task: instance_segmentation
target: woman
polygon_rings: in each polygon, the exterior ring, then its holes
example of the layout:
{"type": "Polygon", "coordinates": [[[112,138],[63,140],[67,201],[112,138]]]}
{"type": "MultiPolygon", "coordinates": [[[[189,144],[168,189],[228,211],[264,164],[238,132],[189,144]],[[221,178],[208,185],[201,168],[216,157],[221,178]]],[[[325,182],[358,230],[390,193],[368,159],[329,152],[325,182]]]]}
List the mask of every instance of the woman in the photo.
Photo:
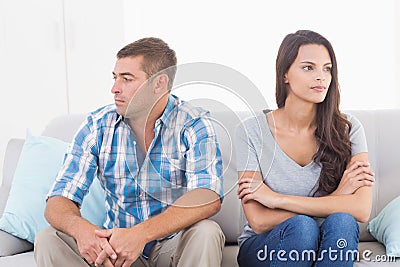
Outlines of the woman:
{"type": "Polygon", "coordinates": [[[280,47],[276,62],[276,98],[278,109],[271,111],[267,110],[261,115],[246,120],[237,128],[237,158],[239,182],[238,193],[248,222],[238,240],[240,247],[238,259],[239,266],[312,266],[352,266],[357,252],[359,233],[357,221],[364,222],[368,221],[372,205],[372,187],[374,180],[374,175],[368,162],[367,147],[363,127],[355,117],[342,114],[339,110],[340,95],[339,90],[336,58],[330,42],[319,34],[311,31],[299,31],[285,37],[280,47]]]}

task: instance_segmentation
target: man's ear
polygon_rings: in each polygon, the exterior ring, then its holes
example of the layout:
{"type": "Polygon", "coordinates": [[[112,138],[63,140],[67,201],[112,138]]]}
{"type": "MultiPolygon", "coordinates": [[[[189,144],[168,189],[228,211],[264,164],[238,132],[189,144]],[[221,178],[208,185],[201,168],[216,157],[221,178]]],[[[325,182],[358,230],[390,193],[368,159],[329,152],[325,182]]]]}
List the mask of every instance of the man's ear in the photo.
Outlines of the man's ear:
{"type": "Polygon", "coordinates": [[[168,85],[169,79],[168,75],[164,74],[159,74],[155,80],[154,92],[155,94],[159,94],[163,93],[168,89],[168,85]]]}

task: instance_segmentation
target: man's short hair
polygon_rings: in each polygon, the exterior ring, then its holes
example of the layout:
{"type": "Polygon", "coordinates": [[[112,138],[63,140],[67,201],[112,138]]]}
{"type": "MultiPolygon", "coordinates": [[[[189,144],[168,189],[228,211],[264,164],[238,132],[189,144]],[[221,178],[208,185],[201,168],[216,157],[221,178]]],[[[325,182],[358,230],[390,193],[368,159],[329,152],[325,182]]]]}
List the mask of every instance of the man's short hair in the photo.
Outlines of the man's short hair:
{"type": "Polygon", "coordinates": [[[170,90],[172,87],[176,72],[177,59],[176,56],[175,51],[170,48],[162,39],[151,37],[140,39],[123,47],[117,54],[117,58],[119,59],[128,57],[143,56],[143,60],[141,68],[147,74],[149,78],[158,73],[163,73],[167,74],[169,78],[168,89],[170,90]]]}

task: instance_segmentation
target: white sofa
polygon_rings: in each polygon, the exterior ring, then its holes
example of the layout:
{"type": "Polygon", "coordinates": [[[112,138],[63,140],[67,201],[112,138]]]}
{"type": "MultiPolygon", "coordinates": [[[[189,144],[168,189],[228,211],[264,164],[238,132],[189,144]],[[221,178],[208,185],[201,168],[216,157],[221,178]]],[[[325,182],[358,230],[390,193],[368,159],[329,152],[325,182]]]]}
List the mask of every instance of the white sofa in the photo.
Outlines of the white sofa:
{"type": "MultiPolygon", "coordinates": [[[[371,219],[377,215],[389,201],[400,195],[400,175],[398,169],[400,162],[397,154],[400,150],[399,138],[400,134],[400,110],[385,110],[359,111],[348,111],[360,119],[365,128],[369,150],[370,160],[376,175],[376,183],[374,187],[374,199],[371,219]]],[[[231,138],[235,125],[247,114],[241,114],[237,117],[223,112],[217,112],[212,115],[217,121],[216,125],[224,161],[224,183],[226,195],[220,212],[214,218],[221,226],[226,236],[226,245],[223,256],[222,266],[227,267],[237,266],[236,259],[238,248],[236,239],[241,232],[245,219],[240,202],[236,196],[236,188],[235,184],[237,180],[231,138]]],[[[35,266],[32,249],[33,244],[14,237],[0,230],[0,267],[19,266],[35,266]],[[8,255],[17,251],[20,251],[15,255],[8,255]]],[[[5,206],[16,166],[24,140],[20,139],[11,139],[6,150],[3,175],[3,183],[0,188],[0,214],[2,214],[5,206]]],[[[70,115],[57,118],[50,122],[44,131],[42,135],[55,137],[65,141],[70,141],[77,128],[83,119],[85,115],[70,115]]],[[[370,261],[362,260],[354,266],[400,266],[400,259],[393,263],[377,262],[372,261],[376,255],[385,255],[385,247],[374,239],[366,230],[367,224],[360,224],[360,240],[359,251],[371,250],[374,254],[369,256],[370,261]]]]}

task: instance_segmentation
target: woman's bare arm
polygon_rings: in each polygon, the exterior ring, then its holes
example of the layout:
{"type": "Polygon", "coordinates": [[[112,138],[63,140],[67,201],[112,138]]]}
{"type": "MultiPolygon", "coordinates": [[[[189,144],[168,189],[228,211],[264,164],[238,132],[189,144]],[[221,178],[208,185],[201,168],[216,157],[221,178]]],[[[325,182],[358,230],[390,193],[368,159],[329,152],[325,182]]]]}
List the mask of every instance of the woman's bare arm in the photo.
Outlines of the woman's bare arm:
{"type": "Polygon", "coordinates": [[[336,191],[327,196],[321,197],[305,197],[279,194],[273,191],[266,185],[262,182],[262,178],[260,172],[239,172],[239,188],[238,192],[239,196],[242,200],[244,211],[251,227],[258,232],[262,232],[272,229],[273,227],[286,219],[298,214],[303,214],[311,216],[326,217],[335,212],[346,212],[353,215],[355,219],[361,222],[367,221],[370,215],[372,204],[372,194],[373,174],[369,169],[367,153],[361,153],[352,157],[349,167],[353,168],[351,172],[348,171],[343,177],[341,183],[336,191]]]}

